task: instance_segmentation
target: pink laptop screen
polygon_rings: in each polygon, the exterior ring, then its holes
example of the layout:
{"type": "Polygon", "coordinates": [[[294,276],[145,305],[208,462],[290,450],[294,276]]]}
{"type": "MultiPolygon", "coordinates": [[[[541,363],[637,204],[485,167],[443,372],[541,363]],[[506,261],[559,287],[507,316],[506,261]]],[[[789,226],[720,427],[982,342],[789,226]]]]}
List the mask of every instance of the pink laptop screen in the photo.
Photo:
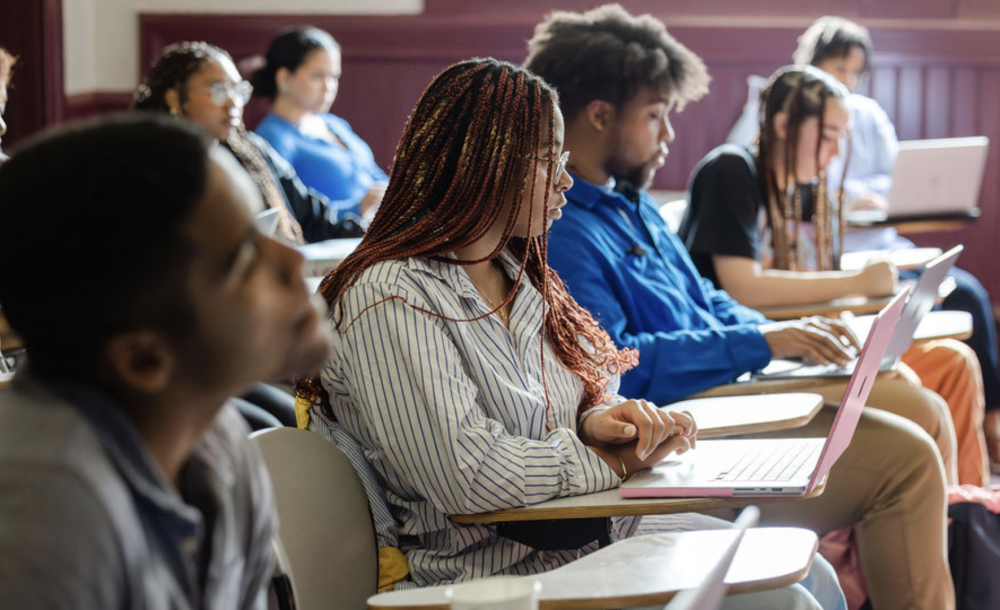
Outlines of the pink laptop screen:
{"type": "Polygon", "coordinates": [[[823,478],[849,445],[872,386],[876,379],[882,359],[892,335],[910,289],[908,287],[899,293],[878,315],[863,347],[854,372],[848,384],[818,463],[816,471],[811,480],[807,493],[813,489],[823,478]]]}

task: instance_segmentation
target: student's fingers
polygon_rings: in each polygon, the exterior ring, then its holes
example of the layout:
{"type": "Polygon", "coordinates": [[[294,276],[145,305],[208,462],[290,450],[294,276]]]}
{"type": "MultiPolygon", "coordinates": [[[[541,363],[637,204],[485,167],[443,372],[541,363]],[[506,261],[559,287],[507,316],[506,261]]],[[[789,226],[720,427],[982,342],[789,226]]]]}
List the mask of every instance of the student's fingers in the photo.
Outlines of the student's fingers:
{"type": "Polygon", "coordinates": [[[693,446],[689,438],[683,435],[676,435],[671,437],[654,449],[639,465],[641,467],[652,467],[674,452],[680,455],[690,450],[693,446]]]}
{"type": "Polygon", "coordinates": [[[595,414],[586,419],[587,435],[596,442],[618,444],[635,440],[637,435],[637,428],[631,421],[620,413],[627,410],[629,405],[623,403],[595,414]]]}
{"type": "Polygon", "coordinates": [[[648,426],[639,425],[639,440],[636,448],[639,460],[645,460],[651,452],[663,442],[673,430],[675,423],[673,418],[667,413],[644,400],[638,402],[637,408],[641,411],[644,421],[648,421],[648,426]]]}
{"type": "MultiPolygon", "coordinates": [[[[636,445],[635,449],[636,455],[640,461],[648,453],[653,426],[653,419],[644,407],[641,401],[628,401],[613,409],[615,418],[629,422],[635,427],[635,433],[636,445]]],[[[621,443],[624,439],[616,441],[621,443]]]]}
{"type": "Polygon", "coordinates": [[[841,365],[846,364],[853,356],[841,342],[832,335],[817,328],[813,327],[805,331],[804,341],[808,343],[813,353],[818,353],[822,359],[817,361],[823,364],[830,362],[835,362],[841,365]]]}
{"type": "Polygon", "coordinates": [[[681,434],[690,437],[696,434],[697,429],[693,417],[689,412],[668,411],[669,415],[674,421],[673,434],[681,434]]]}
{"type": "Polygon", "coordinates": [[[840,320],[820,317],[817,316],[809,319],[809,324],[821,329],[835,337],[842,345],[848,346],[859,352],[861,347],[859,342],[849,325],[840,320]]]}

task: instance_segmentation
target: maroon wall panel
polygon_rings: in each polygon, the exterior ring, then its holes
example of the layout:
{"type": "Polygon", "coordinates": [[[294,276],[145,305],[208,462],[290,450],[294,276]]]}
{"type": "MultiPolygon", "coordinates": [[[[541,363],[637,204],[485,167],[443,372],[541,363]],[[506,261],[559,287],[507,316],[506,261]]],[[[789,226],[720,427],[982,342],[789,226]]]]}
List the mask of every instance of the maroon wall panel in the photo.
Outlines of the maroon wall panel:
{"type": "Polygon", "coordinates": [[[14,70],[5,117],[9,129],[3,144],[9,149],[18,142],[49,125],[60,122],[63,118],[62,11],[60,0],[0,0],[0,45],[19,58],[14,70]]]}
{"type": "MultiPolygon", "coordinates": [[[[380,164],[388,168],[410,109],[433,75],[451,62],[475,55],[489,55],[518,62],[524,57],[525,43],[542,12],[531,0],[510,0],[502,13],[487,0],[429,0],[425,15],[399,17],[142,15],[141,24],[142,65],[147,65],[169,41],[202,38],[228,49],[239,60],[263,51],[271,37],[284,26],[308,22],[333,32],[344,48],[344,77],[334,111],[345,117],[371,146],[380,164]]],[[[980,201],[982,217],[963,231],[917,236],[919,243],[946,246],[963,240],[968,247],[961,264],[979,276],[995,296],[1000,297],[1000,272],[993,263],[1000,218],[1000,32],[994,28],[964,29],[949,26],[910,28],[900,19],[872,31],[877,50],[872,75],[864,88],[884,106],[896,125],[901,140],[985,134],[993,141],[980,201]]],[[[762,27],[762,19],[751,25],[725,26],[709,18],[699,21],[690,15],[712,15],[698,6],[719,7],[719,2],[675,1],[666,15],[662,3],[651,0],[628,5],[635,11],[650,10],[670,23],[673,16],[684,15],[670,31],[704,58],[713,76],[711,95],[674,117],[676,135],[667,164],[657,177],[657,188],[683,189],[698,159],[723,140],[745,103],[747,75],[766,75],[788,61],[803,24],[762,27]]],[[[914,2],[906,14],[906,1],[836,3],[813,0],[801,14],[810,18],[835,4],[843,14],[864,16],[871,7],[879,4],[885,14],[927,17],[991,15],[989,5],[960,0],[914,2]]],[[[267,108],[258,103],[247,110],[248,123],[253,124],[267,108]]],[[[584,3],[568,0],[549,5],[580,9],[584,3]]],[[[778,0],[760,0],[765,8],[789,5],[778,0]]]]}

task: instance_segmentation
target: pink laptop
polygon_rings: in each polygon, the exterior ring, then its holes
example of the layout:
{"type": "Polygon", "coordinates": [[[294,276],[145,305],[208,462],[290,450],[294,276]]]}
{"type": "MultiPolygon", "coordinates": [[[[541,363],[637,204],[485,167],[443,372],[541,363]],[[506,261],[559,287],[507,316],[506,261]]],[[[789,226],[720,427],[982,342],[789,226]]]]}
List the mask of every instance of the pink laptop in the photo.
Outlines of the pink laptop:
{"type": "Polygon", "coordinates": [[[811,492],[824,478],[850,442],[909,291],[905,288],[878,315],[866,340],[827,438],[775,439],[740,439],[699,441],[696,449],[679,456],[673,455],[651,469],[641,471],[622,485],[620,492],[624,498],[671,497],[765,496],[800,496],[811,492]]]}

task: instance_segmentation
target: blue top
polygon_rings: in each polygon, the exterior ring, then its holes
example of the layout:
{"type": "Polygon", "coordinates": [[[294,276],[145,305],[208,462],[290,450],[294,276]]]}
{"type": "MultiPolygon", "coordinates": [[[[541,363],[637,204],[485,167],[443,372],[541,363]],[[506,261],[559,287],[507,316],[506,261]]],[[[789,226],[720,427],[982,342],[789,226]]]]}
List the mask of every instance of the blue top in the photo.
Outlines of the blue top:
{"type": "Polygon", "coordinates": [[[328,198],[332,207],[339,213],[359,213],[358,204],[374,185],[388,183],[388,175],[377,165],[370,147],[351,128],[346,120],[331,114],[320,114],[327,126],[347,147],[303,134],[296,125],[270,112],[254,131],[263,138],[284,158],[292,165],[305,185],[320,192],[328,198]]]}
{"type": "Polygon", "coordinates": [[[649,195],[640,191],[638,205],[618,193],[603,190],[576,178],[561,219],[553,223],[549,236],[548,263],[559,273],[575,300],[590,310],[619,346],[639,349],[639,366],[623,376],[619,393],[627,397],[643,398],[661,404],[675,401],[717,385],[730,382],[743,373],[764,367],[771,359],[770,349],[757,327],[767,320],[760,313],[741,305],[699,275],[683,245],[669,229],[649,195]],[[641,256],[633,253],[637,246],[646,252],[641,256]]]}

